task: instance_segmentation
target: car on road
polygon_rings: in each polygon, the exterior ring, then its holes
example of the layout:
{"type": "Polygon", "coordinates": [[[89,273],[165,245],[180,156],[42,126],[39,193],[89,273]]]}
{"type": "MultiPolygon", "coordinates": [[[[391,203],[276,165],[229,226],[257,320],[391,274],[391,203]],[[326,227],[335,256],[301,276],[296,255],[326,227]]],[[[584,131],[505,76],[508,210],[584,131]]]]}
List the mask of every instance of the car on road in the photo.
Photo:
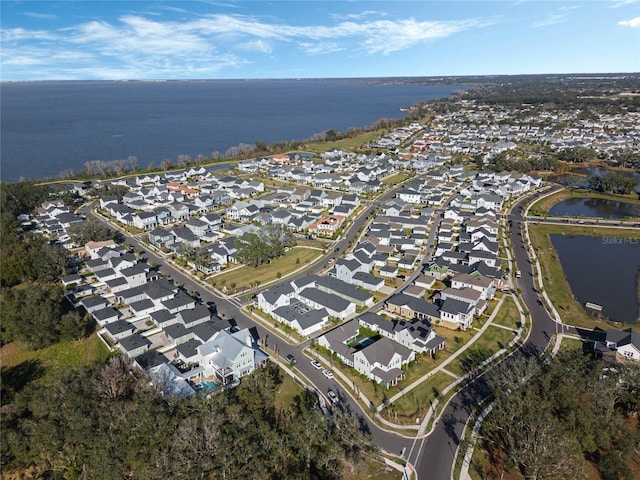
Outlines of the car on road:
{"type": "Polygon", "coordinates": [[[287,361],[292,365],[298,362],[292,354],[288,354],[286,357],[287,361]]]}
{"type": "Polygon", "coordinates": [[[321,369],[323,368],[321,363],[316,360],[312,360],[311,363],[312,366],[317,369],[321,369]]]}
{"type": "Polygon", "coordinates": [[[339,400],[337,396],[332,390],[328,390],[327,393],[327,395],[330,401],[334,404],[340,403],[339,402],[339,400]]]}
{"type": "Polygon", "coordinates": [[[322,373],[329,379],[331,379],[333,378],[333,374],[330,370],[326,369],[324,369],[322,373]]]}

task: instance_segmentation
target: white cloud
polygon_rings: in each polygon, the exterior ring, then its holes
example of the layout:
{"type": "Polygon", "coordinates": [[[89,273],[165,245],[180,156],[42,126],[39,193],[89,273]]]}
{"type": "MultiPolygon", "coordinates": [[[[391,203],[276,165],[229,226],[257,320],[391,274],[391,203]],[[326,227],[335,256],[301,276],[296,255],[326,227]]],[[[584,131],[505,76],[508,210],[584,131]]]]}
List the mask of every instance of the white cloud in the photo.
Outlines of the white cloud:
{"type": "Polygon", "coordinates": [[[330,17],[335,20],[358,20],[370,16],[383,17],[387,16],[387,13],[382,11],[367,10],[359,13],[341,14],[330,14],[330,17]]]}
{"type": "Polygon", "coordinates": [[[630,27],[640,27],[640,16],[631,19],[618,22],[618,25],[630,27]]]}
{"type": "Polygon", "coordinates": [[[47,20],[57,19],[59,15],[53,14],[49,14],[33,12],[24,12],[24,15],[33,18],[47,20]]]}
{"type": "Polygon", "coordinates": [[[72,76],[74,72],[94,78],[101,73],[112,78],[148,78],[162,78],[179,75],[210,76],[224,68],[232,68],[250,63],[239,52],[255,52],[270,55],[285,43],[295,46],[308,55],[328,54],[345,50],[370,54],[388,54],[433,40],[442,39],[466,30],[487,26],[491,23],[474,19],[458,21],[420,21],[412,18],[399,20],[383,19],[381,12],[367,11],[357,15],[364,17],[378,16],[377,19],[357,21],[351,20],[325,24],[307,25],[295,25],[244,15],[210,14],[187,19],[164,21],[148,15],[123,15],[115,21],[94,20],[55,30],[3,29],[1,33],[3,44],[2,65],[35,64],[60,69],[60,74],[72,76]],[[74,58],[80,59],[81,67],[72,65],[74,58]],[[66,61],[59,57],[55,52],[65,52],[66,61]],[[25,53],[27,48],[32,49],[30,54],[25,53]]]}
{"type": "Polygon", "coordinates": [[[535,22],[533,24],[533,28],[539,28],[549,26],[560,23],[565,21],[566,15],[562,14],[552,14],[545,19],[541,21],[535,22]]]}
{"type": "Polygon", "coordinates": [[[312,42],[300,42],[299,47],[306,53],[310,55],[314,55],[325,54],[346,50],[346,47],[343,47],[338,44],[334,42],[312,42]]]}
{"type": "Polygon", "coordinates": [[[608,8],[618,8],[633,4],[637,2],[639,0],[611,0],[612,5],[608,8]]]}
{"type": "Polygon", "coordinates": [[[237,45],[240,50],[251,51],[266,53],[272,53],[273,49],[270,43],[265,40],[259,39],[254,41],[244,42],[237,45]]]}

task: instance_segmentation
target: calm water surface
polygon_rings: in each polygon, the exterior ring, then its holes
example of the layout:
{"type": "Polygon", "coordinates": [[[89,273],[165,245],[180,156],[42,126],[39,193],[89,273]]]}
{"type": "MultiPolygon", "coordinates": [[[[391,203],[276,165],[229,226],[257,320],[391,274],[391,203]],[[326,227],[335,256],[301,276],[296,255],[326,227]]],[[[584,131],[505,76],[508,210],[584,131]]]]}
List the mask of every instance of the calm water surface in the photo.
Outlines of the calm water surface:
{"type": "Polygon", "coordinates": [[[1,83],[2,101],[0,105],[2,120],[0,151],[2,181],[15,181],[20,177],[32,178],[57,177],[61,171],[71,168],[76,172],[82,170],[86,161],[124,159],[136,155],[139,166],[146,167],[151,161],[158,165],[165,158],[175,161],[179,155],[185,154],[195,158],[200,154],[210,157],[214,151],[223,153],[229,148],[243,143],[252,145],[257,141],[275,142],[308,139],[317,133],[332,129],[340,131],[367,126],[382,118],[402,118],[405,114],[400,108],[431,99],[451,96],[452,90],[462,90],[464,86],[440,86],[400,83],[385,79],[306,79],[302,80],[229,80],[145,82],[33,82],[1,83]]]}
{"type": "Polygon", "coordinates": [[[631,323],[639,321],[639,304],[637,294],[637,289],[640,273],[640,235],[636,238],[575,236],[551,234],[551,241],[558,254],[559,258],[572,292],[577,301],[584,306],[587,301],[603,306],[603,316],[613,321],[631,323]]]}
{"type": "Polygon", "coordinates": [[[554,216],[589,217],[594,217],[608,219],[622,219],[628,217],[635,217],[640,216],[640,206],[628,203],[605,199],[597,198],[569,198],[552,207],[549,211],[549,215],[554,216]]]}

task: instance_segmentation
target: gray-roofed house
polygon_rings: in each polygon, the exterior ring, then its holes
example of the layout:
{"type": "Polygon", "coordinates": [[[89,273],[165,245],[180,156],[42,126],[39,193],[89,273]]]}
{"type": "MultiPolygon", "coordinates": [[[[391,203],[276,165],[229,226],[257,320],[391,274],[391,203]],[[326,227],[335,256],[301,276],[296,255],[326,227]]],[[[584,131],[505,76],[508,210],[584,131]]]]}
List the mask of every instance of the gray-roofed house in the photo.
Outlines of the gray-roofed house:
{"type": "Polygon", "coordinates": [[[186,342],[194,338],[193,332],[180,323],[174,323],[163,329],[167,337],[172,343],[175,346],[186,342]]]}
{"type": "Polygon", "coordinates": [[[415,358],[415,352],[385,337],[383,337],[378,340],[356,352],[353,355],[354,367],[357,371],[385,387],[396,385],[398,381],[404,377],[404,372],[401,367],[407,364],[415,358]]]}
{"type": "Polygon", "coordinates": [[[105,329],[110,338],[117,341],[127,336],[131,335],[135,332],[136,328],[133,324],[125,320],[119,320],[109,323],[105,326],[105,329]]]}
{"type": "Polygon", "coordinates": [[[171,313],[166,309],[161,309],[150,313],[150,316],[153,322],[159,327],[164,329],[169,326],[178,322],[175,314],[171,313]]]}
{"type": "Polygon", "coordinates": [[[350,315],[354,314],[356,310],[356,304],[349,301],[337,295],[325,292],[315,287],[307,287],[298,294],[298,298],[308,305],[315,309],[319,309],[326,308],[329,315],[343,319],[345,319],[350,315]]]}
{"type": "Polygon", "coordinates": [[[269,357],[258,348],[253,337],[247,328],[234,333],[226,330],[221,330],[210,340],[196,348],[200,358],[199,364],[204,367],[203,375],[205,378],[214,377],[224,386],[239,382],[240,378],[251,373],[258,367],[264,364],[269,357]]]}
{"type": "Polygon", "coordinates": [[[359,324],[355,319],[351,319],[343,324],[331,330],[322,336],[318,337],[317,342],[319,346],[326,348],[331,352],[336,354],[341,361],[345,364],[352,367],[354,366],[353,355],[356,349],[346,343],[354,339],[358,336],[359,330],[359,324]]]}
{"type": "Polygon", "coordinates": [[[436,305],[425,300],[401,293],[399,293],[392,296],[385,301],[385,308],[390,312],[399,315],[405,318],[411,319],[415,318],[420,319],[438,319],[440,316],[436,305]]]}
{"type": "Polygon", "coordinates": [[[458,328],[465,330],[471,326],[473,318],[474,308],[472,304],[451,298],[445,300],[440,310],[440,319],[443,325],[449,328],[457,329],[458,328]]]}
{"type": "Polygon", "coordinates": [[[107,307],[102,309],[96,310],[91,313],[95,321],[102,327],[103,327],[118,320],[120,316],[120,312],[116,309],[112,307],[107,307]]]}
{"type": "Polygon", "coordinates": [[[640,361],[640,333],[631,328],[621,331],[611,329],[607,330],[604,344],[596,342],[596,353],[601,353],[603,359],[608,360],[613,359],[617,361],[626,361],[631,360],[636,361],[640,361]]]}
{"type": "Polygon", "coordinates": [[[375,291],[379,291],[383,288],[385,284],[384,279],[375,276],[369,273],[361,272],[356,272],[352,279],[352,284],[368,290],[375,291]]]}
{"type": "Polygon", "coordinates": [[[128,336],[121,339],[118,344],[118,348],[131,359],[137,356],[142,354],[148,350],[151,344],[151,341],[145,337],[139,334],[134,334],[129,336],[128,336]]]}
{"type": "Polygon", "coordinates": [[[348,283],[332,277],[324,276],[320,276],[315,279],[316,288],[322,291],[339,296],[350,302],[354,303],[358,306],[371,306],[374,302],[374,295],[359,289],[348,283]]]}
{"type": "Polygon", "coordinates": [[[205,305],[200,304],[195,306],[195,308],[187,309],[182,310],[177,313],[177,318],[185,327],[190,328],[210,320],[211,315],[208,309],[205,305]]]}
{"type": "Polygon", "coordinates": [[[292,328],[304,336],[309,336],[323,328],[328,322],[329,315],[326,309],[311,309],[300,301],[296,301],[291,304],[279,307],[272,311],[272,315],[275,320],[285,324],[292,328]]]}

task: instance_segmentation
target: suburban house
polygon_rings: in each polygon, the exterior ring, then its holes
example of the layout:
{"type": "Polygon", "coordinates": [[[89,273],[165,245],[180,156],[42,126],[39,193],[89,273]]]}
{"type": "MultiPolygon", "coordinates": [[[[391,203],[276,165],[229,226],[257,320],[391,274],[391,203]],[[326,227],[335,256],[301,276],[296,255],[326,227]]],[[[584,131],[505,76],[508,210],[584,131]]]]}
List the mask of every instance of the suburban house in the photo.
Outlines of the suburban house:
{"type": "Polygon", "coordinates": [[[396,385],[398,381],[404,377],[404,372],[401,367],[407,364],[415,359],[415,352],[385,337],[383,337],[378,340],[353,353],[353,366],[357,371],[385,387],[396,385]]]}
{"type": "Polygon", "coordinates": [[[606,338],[604,342],[596,342],[595,347],[596,354],[605,360],[621,362],[631,360],[636,361],[640,361],[640,333],[631,328],[622,331],[611,329],[607,330],[606,334],[606,338]]]}

